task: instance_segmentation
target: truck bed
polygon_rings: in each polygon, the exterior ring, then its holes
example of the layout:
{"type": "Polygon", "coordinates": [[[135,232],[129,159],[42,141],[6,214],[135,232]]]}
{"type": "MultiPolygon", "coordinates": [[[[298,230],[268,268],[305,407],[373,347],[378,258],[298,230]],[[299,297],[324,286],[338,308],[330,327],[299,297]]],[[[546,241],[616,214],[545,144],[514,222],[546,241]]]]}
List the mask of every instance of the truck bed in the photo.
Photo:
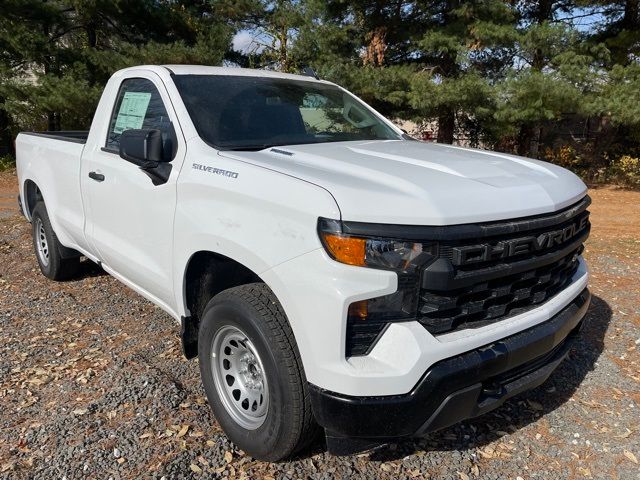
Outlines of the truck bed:
{"type": "Polygon", "coordinates": [[[24,135],[40,136],[43,137],[59,140],[77,143],[85,144],[89,135],[89,131],[47,131],[43,132],[20,132],[24,135]]]}
{"type": "MultiPolygon", "coordinates": [[[[84,215],[80,184],[81,160],[88,136],[88,132],[23,132],[18,135],[16,141],[16,160],[19,179],[23,178],[25,170],[30,172],[30,180],[39,187],[46,202],[51,223],[61,242],[65,245],[74,248],[79,245],[84,237],[84,215]]],[[[28,197],[25,193],[26,185],[21,184],[21,195],[24,200],[28,197]]]]}

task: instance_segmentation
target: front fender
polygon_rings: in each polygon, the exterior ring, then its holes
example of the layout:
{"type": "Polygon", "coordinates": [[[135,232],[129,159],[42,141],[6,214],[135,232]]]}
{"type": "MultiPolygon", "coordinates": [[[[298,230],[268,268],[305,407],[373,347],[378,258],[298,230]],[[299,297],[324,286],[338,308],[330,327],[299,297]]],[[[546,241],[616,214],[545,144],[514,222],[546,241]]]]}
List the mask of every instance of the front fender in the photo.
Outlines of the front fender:
{"type": "Polygon", "coordinates": [[[340,218],[340,211],[333,197],[321,187],[263,167],[211,154],[211,148],[207,146],[205,151],[199,143],[190,148],[190,154],[182,170],[178,184],[178,201],[174,226],[174,291],[179,312],[184,315],[186,311],[183,284],[188,263],[193,254],[199,251],[208,251],[222,255],[239,263],[258,275],[282,263],[321,247],[316,229],[318,217],[340,218]],[[233,172],[235,176],[221,175],[214,171],[233,172]]]}

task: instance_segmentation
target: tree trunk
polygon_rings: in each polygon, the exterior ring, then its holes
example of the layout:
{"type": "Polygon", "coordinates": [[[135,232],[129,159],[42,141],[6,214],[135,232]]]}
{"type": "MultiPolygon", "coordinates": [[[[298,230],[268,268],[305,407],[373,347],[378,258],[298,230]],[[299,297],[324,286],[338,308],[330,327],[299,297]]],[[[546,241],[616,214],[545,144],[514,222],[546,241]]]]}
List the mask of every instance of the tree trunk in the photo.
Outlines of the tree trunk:
{"type": "Polygon", "coordinates": [[[56,126],[55,113],[51,111],[47,113],[47,121],[48,125],[47,127],[47,131],[56,131],[56,126]]]}
{"type": "MultiPolygon", "coordinates": [[[[438,118],[438,128],[437,143],[443,143],[452,144],[454,140],[455,128],[455,105],[448,101],[448,104],[442,106],[441,112],[438,118]]],[[[441,75],[446,79],[453,79],[457,77],[459,72],[458,66],[454,57],[447,51],[442,54],[438,65],[441,75]]],[[[447,3],[448,10],[444,12],[445,24],[451,23],[451,10],[459,6],[458,0],[448,0],[447,3]]]]}
{"type": "MultiPolygon", "coordinates": [[[[544,22],[552,20],[553,14],[553,8],[554,0],[539,0],[535,14],[535,22],[539,25],[543,24],[544,22]]],[[[544,55],[541,49],[537,48],[533,55],[532,64],[532,68],[537,71],[542,71],[546,62],[544,55]]]]}
{"type": "Polygon", "coordinates": [[[438,119],[438,127],[437,142],[440,143],[452,144],[454,140],[455,126],[455,114],[453,110],[449,110],[441,114],[438,119]]]}
{"type": "MultiPolygon", "coordinates": [[[[13,143],[11,138],[11,134],[9,128],[9,118],[7,112],[3,109],[0,108],[0,157],[6,153],[13,154],[13,143]]],[[[0,104],[4,103],[5,99],[2,97],[0,97],[0,104]]]]}
{"type": "Polygon", "coordinates": [[[538,3],[535,16],[537,24],[542,24],[543,22],[551,20],[553,15],[553,6],[556,0],[540,0],[538,3]]]}
{"type": "Polygon", "coordinates": [[[518,155],[530,157],[537,155],[538,149],[538,144],[540,129],[539,127],[535,125],[526,124],[521,126],[517,138],[517,151],[518,155]]]}
{"type": "Polygon", "coordinates": [[[625,9],[623,18],[622,23],[624,29],[633,31],[638,29],[640,25],[640,0],[627,0],[625,3],[625,9]]]}
{"type": "Polygon", "coordinates": [[[86,29],[87,39],[89,48],[94,49],[96,48],[97,44],[97,37],[96,24],[93,20],[87,23],[86,29]]]}
{"type": "MultiPolygon", "coordinates": [[[[60,120],[55,111],[47,111],[47,131],[60,131],[60,120]]],[[[49,75],[52,71],[52,59],[49,55],[45,55],[43,59],[43,66],[45,75],[49,75]]],[[[43,26],[43,32],[46,37],[49,37],[50,31],[49,25],[46,22],[43,26]]]]}

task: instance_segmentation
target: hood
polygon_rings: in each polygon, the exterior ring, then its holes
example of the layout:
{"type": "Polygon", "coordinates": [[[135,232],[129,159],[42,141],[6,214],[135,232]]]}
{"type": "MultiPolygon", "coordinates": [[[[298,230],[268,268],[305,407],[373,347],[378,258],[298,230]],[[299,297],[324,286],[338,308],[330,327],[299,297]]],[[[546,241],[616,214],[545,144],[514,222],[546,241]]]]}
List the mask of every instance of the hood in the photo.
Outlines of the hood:
{"type": "Polygon", "coordinates": [[[345,142],[275,147],[256,152],[223,151],[218,154],[268,168],[318,185],[329,191],[337,201],[343,220],[348,221],[416,225],[449,225],[515,218],[552,212],[573,204],[585,195],[586,187],[576,175],[562,168],[548,163],[500,153],[410,140],[345,142]]]}

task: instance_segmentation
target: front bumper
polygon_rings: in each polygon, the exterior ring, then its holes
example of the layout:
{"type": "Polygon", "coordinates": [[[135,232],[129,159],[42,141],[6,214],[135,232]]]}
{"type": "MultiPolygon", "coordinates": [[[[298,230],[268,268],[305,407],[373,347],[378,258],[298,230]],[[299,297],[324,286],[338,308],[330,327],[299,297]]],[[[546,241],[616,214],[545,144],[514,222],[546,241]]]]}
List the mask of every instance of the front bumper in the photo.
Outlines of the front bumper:
{"type": "Polygon", "coordinates": [[[384,440],[417,436],[449,426],[462,420],[483,414],[501,405],[506,399],[543,383],[566,356],[576,335],[583,325],[582,320],[590,303],[590,294],[585,288],[574,300],[548,320],[520,332],[471,351],[439,361],[429,368],[414,388],[408,394],[385,396],[350,396],[338,394],[310,384],[312,406],[316,420],[326,429],[329,448],[339,454],[341,439],[384,440]]]}

